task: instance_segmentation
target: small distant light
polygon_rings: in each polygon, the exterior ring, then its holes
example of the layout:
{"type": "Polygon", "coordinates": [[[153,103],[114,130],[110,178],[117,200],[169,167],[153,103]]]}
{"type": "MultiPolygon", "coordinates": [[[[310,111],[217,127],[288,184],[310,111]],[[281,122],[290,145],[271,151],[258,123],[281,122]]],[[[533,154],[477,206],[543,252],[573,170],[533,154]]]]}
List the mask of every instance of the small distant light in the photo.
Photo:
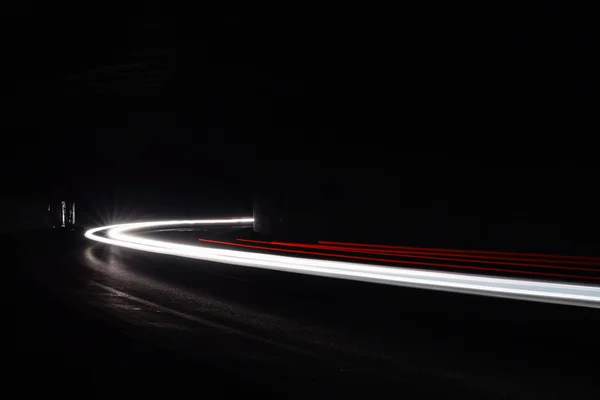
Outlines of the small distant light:
{"type": "Polygon", "coordinates": [[[61,226],[64,228],[66,225],[65,219],[66,217],[66,203],[65,201],[61,201],[61,226]]]}
{"type": "Polygon", "coordinates": [[[52,228],[54,229],[55,228],[54,224],[52,228]]]}

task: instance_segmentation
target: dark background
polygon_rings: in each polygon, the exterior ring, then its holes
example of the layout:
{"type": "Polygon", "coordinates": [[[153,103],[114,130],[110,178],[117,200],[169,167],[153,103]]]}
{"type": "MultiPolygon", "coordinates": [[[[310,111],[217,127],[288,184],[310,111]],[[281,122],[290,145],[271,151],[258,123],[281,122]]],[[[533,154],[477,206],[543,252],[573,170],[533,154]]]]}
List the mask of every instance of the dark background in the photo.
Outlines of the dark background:
{"type": "MultiPolygon", "coordinates": [[[[304,232],[313,240],[333,236],[432,247],[476,248],[599,255],[597,135],[598,129],[598,5],[549,1],[483,1],[395,3],[395,9],[366,4],[354,7],[295,4],[268,7],[167,2],[20,2],[3,5],[0,26],[0,82],[2,89],[0,164],[0,233],[44,228],[47,203],[75,200],[78,223],[90,226],[145,219],[249,215],[255,199],[266,199],[266,216],[277,217],[282,210],[288,225],[279,233],[304,232]]],[[[76,232],[58,229],[38,234],[2,235],[11,328],[9,366],[18,390],[54,390],[62,396],[115,396],[197,398],[199,393],[255,393],[270,396],[307,398],[306,393],[358,394],[437,393],[440,398],[597,398],[597,310],[326,279],[159,256],[95,245],[76,232]],[[309,359],[278,348],[288,343],[318,355],[309,359]],[[183,311],[202,323],[178,317],[183,311]],[[210,328],[212,320],[227,329],[210,328]],[[245,340],[247,332],[262,340],[245,340]]]]}
{"type": "MultiPolygon", "coordinates": [[[[94,216],[90,222],[154,215],[248,213],[256,193],[317,193],[339,205],[342,197],[362,196],[351,209],[378,207],[387,210],[420,209],[431,219],[449,215],[467,219],[487,214],[499,221],[523,220],[547,225],[594,226],[597,216],[595,135],[597,131],[598,10],[597,6],[564,6],[556,2],[514,1],[448,4],[436,3],[404,5],[394,10],[375,7],[254,7],[226,9],[209,6],[192,9],[168,2],[87,5],[26,3],[9,7],[3,26],[4,143],[2,147],[3,201],[13,208],[67,196],[78,200],[94,216]]],[[[17,212],[3,222],[9,229],[22,224],[17,212]]]]}

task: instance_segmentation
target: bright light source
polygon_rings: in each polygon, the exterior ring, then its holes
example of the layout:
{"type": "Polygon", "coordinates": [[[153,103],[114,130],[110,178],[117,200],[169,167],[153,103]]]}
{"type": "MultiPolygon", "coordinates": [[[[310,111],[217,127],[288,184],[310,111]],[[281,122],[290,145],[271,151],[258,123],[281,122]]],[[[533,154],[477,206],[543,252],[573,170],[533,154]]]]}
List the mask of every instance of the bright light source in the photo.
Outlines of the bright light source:
{"type": "Polygon", "coordinates": [[[84,234],[87,238],[108,244],[144,251],[236,265],[305,274],[376,283],[500,297],[600,308],[600,287],[520,279],[516,279],[404,268],[400,267],[389,267],[350,262],[311,259],[235,250],[212,248],[200,245],[194,246],[144,238],[130,233],[135,230],[168,226],[213,225],[234,225],[254,222],[252,218],[232,219],[164,221],[133,223],[101,227],[89,230],[84,234]],[[103,231],[107,236],[97,234],[103,231]]]}
{"type": "Polygon", "coordinates": [[[66,213],[66,203],[65,201],[61,201],[61,222],[63,229],[66,225],[65,223],[66,213]]]}

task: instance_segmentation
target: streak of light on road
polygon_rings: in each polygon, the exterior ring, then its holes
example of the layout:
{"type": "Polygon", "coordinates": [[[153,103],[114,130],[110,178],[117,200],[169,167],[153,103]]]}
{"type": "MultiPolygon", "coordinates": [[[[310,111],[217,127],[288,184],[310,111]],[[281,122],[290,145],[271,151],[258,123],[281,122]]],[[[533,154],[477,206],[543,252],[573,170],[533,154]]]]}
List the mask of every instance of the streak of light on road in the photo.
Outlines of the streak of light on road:
{"type": "Polygon", "coordinates": [[[485,254],[495,255],[514,256],[521,257],[523,256],[548,258],[546,257],[558,258],[568,260],[599,261],[600,257],[581,256],[563,255],[554,255],[535,253],[502,252],[497,251],[481,250],[448,249],[440,248],[432,248],[408,246],[387,245],[367,244],[347,242],[325,241],[319,241],[319,244],[330,245],[336,245],[351,246],[361,248],[393,249],[403,250],[424,251],[428,252],[434,250],[442,252],[451,253],[485,254]]]}
{"type": "Polygon", "coordinates": [[[236,219],[161,221],[155,221],[106,226],[88,230],[84,235],[89,239],[108,244],[142,251],[256,268],[391,285],[465,293],[600,308],[600,287],[589,285],[571,284],[487,276],[450,272],[430,271],[418,269],[381,266],[355,262],[305,258],[211,247],[204,245],[189,245],[145,238],[133,231],[171,226],[183,226],[237,225],[252,223],[252,218],[238,218],[236,219]]]}
{"type": "Polygon", "coordinates": [[[477,266],[465,265],[447,264],[435,262],[412,261],[384,258],[379,258],[329,253],[315,251],[283,249],[270,247],[244,244],[206,239],[199,239],[204,242],[232,246],[249,248],[280,252],[313,255],[338,258],[391,263],[401,266],[404,264],[426,267],[431,267],[482,271],[526,275],[534,275],[548,277],[556,277],[587,280],[600,280],[600,277],[594,277],[546,272],[539,272],[500,268],[481,267],[477,266]]]}
{"type": "MultiPolygon", "coordinates": [[[[485,256],[475,256],[467,254],[447,254],[435,252],[417,252],[419,253],[398,251],[375,250],[368,248],[362,249],[362,248],[338,246],[319,245],[300,243],[272,241],[266,241],[242,239],[237,239],[237,241],[275,246],[324,250],[353,253],[382,255],[401,258],[423,259],[466,262],[473,263],[480,263],[517,266],[550,269],[582,271],[595,272],[600,272],[600,268],[589,268],[565,266],[549,265],[526,262],[522,262],[525,259],[516,258],[491,257],[485,256]],[[502,262],[497,260],[507,260],[502,262]]],[[[561,260],[546,260],[526,259],[528,261],[534,261],[546,263],[559,263],[561,260]]],[[[600,259],[596,263],[588,262],[581,262],[577,265],[600,265],[600,259]]]]}
{"type": "MultiPolygon", "coordinates": [[[[398,250],[385,248],[352,246],[353,245],[331,245],[323,244],[328,242],[318,242],[322,244],[310,244],[293,242],[267,241],[244,239],[238,238],[237,240],[243,242],[275,245],[279,246],[338,249],[340,251],[370,254],[396,255],[401,256],[406,255],[423,256],[421,255],[451,257],[455,258],[468,257],[473,260],[477,259],[484,260],[500,260],[514,262],[527,262],[557,264],[582,265],[591,266],[600,266],[600,257],[582,257],[583,261],[575,256],[566,256],[546,254],[533,257],[528,253],[524,253],[498,252],[493,252],[494,255],[479,254],[476,250],[456,250],[419,248],[419,250],[398,250]],[[569,258],[575,257],[575,260],[569,258]]],[[[587,268],[578,269],[580,268],[561,267],[561,269],[590,270],[587,268]]]]}

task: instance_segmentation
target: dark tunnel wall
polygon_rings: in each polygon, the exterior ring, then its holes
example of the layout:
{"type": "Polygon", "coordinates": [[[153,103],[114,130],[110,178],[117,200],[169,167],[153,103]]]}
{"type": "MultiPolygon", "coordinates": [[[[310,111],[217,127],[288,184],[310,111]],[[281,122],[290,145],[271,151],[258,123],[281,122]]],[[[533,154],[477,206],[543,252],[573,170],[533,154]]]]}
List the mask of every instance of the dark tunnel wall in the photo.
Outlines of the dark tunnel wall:
{"type": "Polygon", "coordinates": [[[286,183],[270,189],[265,184],[254,202],[255,231],[262,234],[297,240],[339,240],[468,247],[494,248],[537,249],[547,251],[579,251],[596,252],[600,238],[597,227],[600,222],[598,211],[599,200],[594,188],[593,174],[589,171],[561,171],[538,169],[470,169],[450,168],[443,171],[395,172],[388,175],[376,170],[360,174],[345,169],[331,170],[317,178],[297,172],[286,183]]]}

